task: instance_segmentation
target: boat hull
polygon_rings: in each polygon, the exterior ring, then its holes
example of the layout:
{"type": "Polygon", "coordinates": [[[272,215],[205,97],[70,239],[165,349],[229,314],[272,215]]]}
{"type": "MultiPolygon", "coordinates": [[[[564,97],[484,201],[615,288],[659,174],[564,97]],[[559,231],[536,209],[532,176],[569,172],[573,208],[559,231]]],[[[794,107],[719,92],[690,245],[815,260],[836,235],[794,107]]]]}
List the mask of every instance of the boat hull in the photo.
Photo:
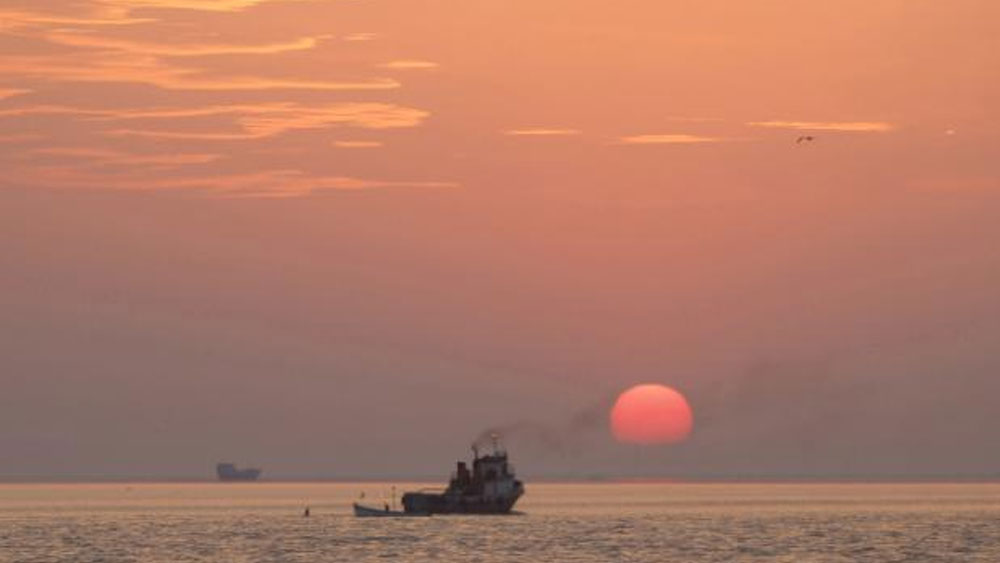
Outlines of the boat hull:
{"type": "Polygon", "coordinates": [[[403,497],[404,508],[407,512],[437,514],[479,514],[483,515],[494,514],[509,514],[522,493],[523,489],[519,488],[507,496],[486,499],[476,497],[414,492],[406,493],[403,497]]]}
{"type": "Polygon", "coordinates": [[[403,511],[393,510],[386,508],[379,508],[366,506],[355,503],[353,505],[354,513],[356,517],[398,517],[421,516],[430,516],[426,513],[412,513],[403,511]]]}

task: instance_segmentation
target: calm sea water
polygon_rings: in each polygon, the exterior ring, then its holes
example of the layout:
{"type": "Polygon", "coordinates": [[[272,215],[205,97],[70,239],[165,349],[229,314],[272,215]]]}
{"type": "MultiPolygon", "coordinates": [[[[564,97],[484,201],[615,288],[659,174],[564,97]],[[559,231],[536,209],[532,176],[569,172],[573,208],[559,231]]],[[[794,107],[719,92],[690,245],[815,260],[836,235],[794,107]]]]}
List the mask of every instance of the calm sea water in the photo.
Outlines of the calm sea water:
{"type": "MultiPolygon", "coordinates": [[[[513,561],[602,562],[610,561],[743,562],[1000,562],[1000,484],[531,484],[518,507],[524,514],[504,517],[455,517],[356,519],[350,513],[350,504],[363,489],[371,502],[390,490],[389,484],[120,484],[0,485],[0,562],[172,562],[471,561],[488,562],[513,561]],[[304,506],[311,506],[312,517],[301,517],[304,506]]],[[[415,485],[399,484],[399,490],[415,485]]]]}

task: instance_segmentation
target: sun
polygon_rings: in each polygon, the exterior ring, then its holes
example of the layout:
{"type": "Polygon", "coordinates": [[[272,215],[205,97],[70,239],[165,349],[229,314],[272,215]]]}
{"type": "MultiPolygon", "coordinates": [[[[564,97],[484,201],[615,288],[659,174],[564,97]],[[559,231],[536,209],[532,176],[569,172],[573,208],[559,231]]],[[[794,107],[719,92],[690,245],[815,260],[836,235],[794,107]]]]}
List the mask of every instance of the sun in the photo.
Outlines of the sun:
{"type": "Polygon", "coordinates": [[[693,413],[688,401],[681,393],[667,386],[658,384],[642,384],[631,387],[620,394],[610,412],[610,427],[615,438],[621,442],[641,444],[672,444],[681,442],[688,438],[693,428],[693,413]]]}

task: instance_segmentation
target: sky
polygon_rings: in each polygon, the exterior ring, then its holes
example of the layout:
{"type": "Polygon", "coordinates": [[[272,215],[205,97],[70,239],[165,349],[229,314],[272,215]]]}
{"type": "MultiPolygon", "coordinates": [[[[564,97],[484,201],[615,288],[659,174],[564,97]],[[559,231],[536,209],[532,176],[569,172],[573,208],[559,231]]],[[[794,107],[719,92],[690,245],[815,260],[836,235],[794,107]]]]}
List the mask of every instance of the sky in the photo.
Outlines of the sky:
{"type": "Polygon", "coordinates": [[[217,460],[259,465],[270,478],[444,476],[479,434],[500,428],[521,473],[536,477],[982,476],[1000,474],[1000,221],[1000,5],[990,0],[747,0],[50,0],[0,1],[0,479],[210,477],[217,460]],[[616,395],[631,384],[664,383],[684,393],[694,410],[694,431],[681,445],[639,447],[615,442],[606,415],[616,395]]]}

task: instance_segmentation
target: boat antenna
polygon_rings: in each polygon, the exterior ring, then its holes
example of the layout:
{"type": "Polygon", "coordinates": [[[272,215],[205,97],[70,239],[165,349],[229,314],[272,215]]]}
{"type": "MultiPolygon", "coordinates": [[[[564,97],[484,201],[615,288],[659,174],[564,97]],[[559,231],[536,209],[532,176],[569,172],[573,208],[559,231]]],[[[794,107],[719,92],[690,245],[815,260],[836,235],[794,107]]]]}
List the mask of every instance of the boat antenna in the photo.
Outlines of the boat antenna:
{"type": "Polygon", "coordinates": [[[493,450],[494,455],[499,454],[499,435],[495,432],[491,432],[491,439],[493,450]]]}

